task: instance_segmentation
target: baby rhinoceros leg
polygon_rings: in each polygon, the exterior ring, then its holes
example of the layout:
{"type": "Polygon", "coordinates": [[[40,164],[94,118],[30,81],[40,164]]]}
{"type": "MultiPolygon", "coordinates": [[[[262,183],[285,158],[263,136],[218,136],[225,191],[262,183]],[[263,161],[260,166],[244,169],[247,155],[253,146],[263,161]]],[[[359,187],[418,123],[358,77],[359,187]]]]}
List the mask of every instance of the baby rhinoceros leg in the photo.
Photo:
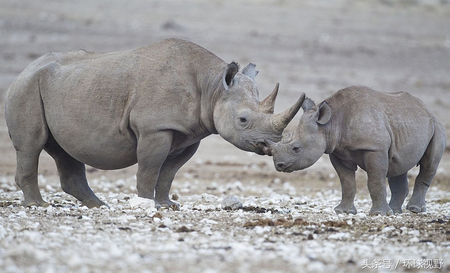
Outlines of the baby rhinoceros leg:
{"type": "Polygon", "coordinates": [[[394,213],[402,213],[402,206],[404,201],[408,194],[408,182],[407,173],[401,175],[393,177],[389,177],[388,179],[389,185],[391,192],[391,198],[389,204],[390,208],[392,209],[394,213]]]}
{"type": "Polygon", "coordinates": [[[420,165],[420,170],[418,175],[416,178],[412,196],[407,205],[407,209],[415,213],[424,212],[426,211],[425,200],[425,196],[428,189],[435,175],[440,161],[443,153],[445,149],[445,133],[439,124],[436,125],[435,133],[422,158],[419,163],[420,165]]]}
{"type": "Polygon", "coordinates": [[[46,151],[55,161],[60,179],[61,187],[63,191],[73,196],[89,208],[98,207],[106,204],[99,199],[90,188],[87,181],[84,164],[78,161],[65,152],[56,142],[50,134],[47,144],[43,147],[46,151]]]}
{"type": "Polygon", "coordinates": [[[366,167],[368,179],[368,187],[369,191],[372,201],[372,207],[369,213],[371,215],[392,215],[393,212],[386,200],[386,178],[388,167],[388,157],[386,152],[366,152],[364,155],[364,163],[366,167]]]}
{"type": "Polygon", "coordinates": [[[330,156],[330,160],[337,173],[341,183],[342,195],[342,199],[339,205],[333,209],[338,214],[344,213],[355,214],[357,213],[356,209],[354,205],[354,201],[356,190],[356,184],[355,177],[356,165],[349,163],[345,165],[340,159],[331,154],[330,156]]]}

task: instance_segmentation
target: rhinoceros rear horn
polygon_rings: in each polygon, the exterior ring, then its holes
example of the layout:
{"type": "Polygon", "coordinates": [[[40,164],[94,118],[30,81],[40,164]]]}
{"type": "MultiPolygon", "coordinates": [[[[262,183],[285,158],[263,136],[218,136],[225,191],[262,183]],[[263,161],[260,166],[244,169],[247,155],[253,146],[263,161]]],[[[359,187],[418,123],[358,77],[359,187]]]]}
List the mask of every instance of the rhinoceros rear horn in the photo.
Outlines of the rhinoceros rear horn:
{"type": "Polygon", "coordinates": [[[237,63],[235,62],[231,62],[233,63],[228,64],[224,72],[222,81],[223,83],[224,88],[227,90],[230,88],[233,82],[233,79],[236,74],[239,70],[239,67],[237,63]]]}
{"type": "Polygon", "coordinates": [[[273,114],[274,110],[275,102],[278,92],[279,88],[279,83],[277,83],[271,94],[268,95],[264,100],[260,102],[260,110],[265,113],[272,114],[273,114]]]}
{"type": "Polygon", "coordinates": [[[295,104],[288,109],[281,113],[273,115],[272,118],[272,123],[274,130],[275,130],[281,133],[293,118],[299,110],[302,105],[305,98],[305,94],[303,92],[300,97],[295,104]]]}

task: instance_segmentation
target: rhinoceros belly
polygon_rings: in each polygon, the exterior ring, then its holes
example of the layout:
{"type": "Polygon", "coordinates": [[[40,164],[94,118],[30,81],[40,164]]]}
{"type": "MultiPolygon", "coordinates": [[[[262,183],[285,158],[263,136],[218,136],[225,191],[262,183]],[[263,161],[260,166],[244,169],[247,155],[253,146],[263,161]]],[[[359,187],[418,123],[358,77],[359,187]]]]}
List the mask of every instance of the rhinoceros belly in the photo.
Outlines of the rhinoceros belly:
{"type": "Polygon", "coordinates": [[[92,130],[78,126],[64,127],[66,126],[55,126],[49,124],[49,128],[55,140],[66,152],[79,161],[99,169],[117,169],[127,167],[137,162],[136,151],[136,144],[134,140],[121,135],[119,133],[115,134],[106,131],[98,130],[92,130]]]}

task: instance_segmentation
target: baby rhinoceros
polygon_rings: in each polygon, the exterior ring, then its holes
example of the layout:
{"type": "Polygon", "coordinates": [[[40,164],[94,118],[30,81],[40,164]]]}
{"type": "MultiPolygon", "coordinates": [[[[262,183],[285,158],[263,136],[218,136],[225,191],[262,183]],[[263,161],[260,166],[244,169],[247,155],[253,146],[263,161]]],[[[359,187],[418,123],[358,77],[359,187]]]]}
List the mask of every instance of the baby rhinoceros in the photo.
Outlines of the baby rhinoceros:
{"type": "Polygon", "coordinates": [[[437,169],[446,145],[444,128],[427,109],[420,100],[405,92],[389,93],[378,92],[365,87],[348,87],[337,92],[317,106],[309,99],[305,100],[302,107],[304,111],[297,128],[293,131],[287,131],[279,143],[270,143],[269,147],[277,170],[287,172],[304,169],[316,162],[323,153],[327,153],[340,179],[342,190],[342,200],[335,209],[336,213],[355,213],[354,200],[356,190],[355,173],[358,166],[368,173],[368,187],[372,202],[371,214],[389,215],[402,212],[401,206],[408,194],[408,186],[407,171],[420,164],[420,171],[416,179],[412,196],[407,205],[407,209],[417,213],[425,211],[425,196],[437,169]],[[386,191],[385,180],[387,176],[392,195],[389,205],[386,200],[386,191]]]}

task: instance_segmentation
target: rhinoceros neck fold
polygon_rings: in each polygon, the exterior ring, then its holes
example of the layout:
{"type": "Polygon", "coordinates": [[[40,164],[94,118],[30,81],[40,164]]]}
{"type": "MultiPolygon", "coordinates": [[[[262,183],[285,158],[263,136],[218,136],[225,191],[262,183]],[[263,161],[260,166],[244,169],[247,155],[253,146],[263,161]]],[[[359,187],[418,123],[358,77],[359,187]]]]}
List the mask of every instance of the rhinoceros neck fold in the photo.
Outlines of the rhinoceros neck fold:
{"type": "Polygon", "coordinates": [[[331,154],[334,150],[336,147],[338,141],[337,130],[337,129],[334,122],[332,117],[329,122],[325,125],[324,125],[322,129],[325,137],[326,145],[325,153],[327,154],[331,154]]]}
{"type": "Polygon", "coordinates": [[[225,62],[223,65],[218,67],[214,66],[204,72],[199,74],[199,83],[201,95],[201,106],[200,121],[202,126],[211,134],[218,134],[214,122],[214,112],[215,106],[217,102],[221,96],[223,91],[222,82],[222,69],[225,65],[225,62]]]}

